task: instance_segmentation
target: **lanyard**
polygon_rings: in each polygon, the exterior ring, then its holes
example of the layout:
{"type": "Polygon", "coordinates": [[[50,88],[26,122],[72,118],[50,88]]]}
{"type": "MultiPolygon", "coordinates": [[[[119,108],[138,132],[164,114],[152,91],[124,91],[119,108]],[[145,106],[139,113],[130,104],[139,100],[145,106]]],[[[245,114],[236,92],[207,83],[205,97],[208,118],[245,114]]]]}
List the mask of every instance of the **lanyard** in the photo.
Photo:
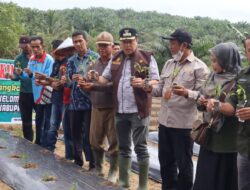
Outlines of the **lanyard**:
{"type": "Polygon", "coordinates": [[[175,64],[174,69],[172,73],[172,77],[171,84],[173,84],[173,82],[175,79],[179,74],[181,70],[184,66],[186,64],[182,63],[182,64],[178,69],[177,66],[178,62],[175,61],[175,64]]]}

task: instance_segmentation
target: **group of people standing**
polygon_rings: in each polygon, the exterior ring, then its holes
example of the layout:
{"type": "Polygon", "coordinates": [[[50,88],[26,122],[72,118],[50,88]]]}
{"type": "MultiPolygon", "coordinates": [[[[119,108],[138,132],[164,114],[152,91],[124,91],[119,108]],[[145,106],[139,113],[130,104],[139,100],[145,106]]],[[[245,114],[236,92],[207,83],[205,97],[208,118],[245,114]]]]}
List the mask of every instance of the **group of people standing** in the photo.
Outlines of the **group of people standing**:
{"type": "MultiPolygon", "coordinates": [[[[121,186],[126,188],[130,187],[129,178],[131,170],[131,148],[133,143],[138,162],[139,174],[138,190],[148,190],[149,153],[147,147],[147,138],[150,115],[152,96],[162,98],[159,116],[159,159],[163,190],[250,190],[250,109],[249,68],[242,70],[238,47],[232,43],[221,43],[210,49],[212,69],[211,73],[206,65],[192,53],[192,35],[184,29],[177,29],[169,36],[162,38],[169,41],[169,48],[173,58],[167,61],[159,75],[157,62],[151,53],[137,48],[138,44],[138,32],[133,28],[122,28],[119,33],[121,49],[114,53],[115,46],[113,36],[107,32],[102,32],[96,37],[97,54],[88,48],[88,41],[84,33],[75,31],[72,35],[72,47],[63,46],[64,42],[57,40],[53,42],[53,58],[44,51],[43,39],[38,36],[20,38],[20,47],[24,51],[15,59],[15,73],[8,78],[21,81],[19,103],[22,120],[24,137],[33,142],[32,119],[32,108],[36,113],[36,143],[54,152],[60,123],[63,122],[65,146],[65,157],[75,162],[79,166],[83,166],[83,150],[90,169],[95,171],[99,176],[104,176],[103,169],[107,140],[110,165],[108,180],[121,186]],[[209,137],[206,145],[201,145],[195,180],[193,183],[193,141],[190,136],[193,122],[197,119],[197,110],[203,111],[203,120],[207,122],[216,119],[209,131],[209,137]],[[239,86],[245,94],[244,108],[237,109],[237,105],[240,101],[239,86]],[[238,122],[239,118],[245,122],[238,122]]],[[[246,38],[244,45],[247,58],[250,64],[250,38],[246,38]]]]}

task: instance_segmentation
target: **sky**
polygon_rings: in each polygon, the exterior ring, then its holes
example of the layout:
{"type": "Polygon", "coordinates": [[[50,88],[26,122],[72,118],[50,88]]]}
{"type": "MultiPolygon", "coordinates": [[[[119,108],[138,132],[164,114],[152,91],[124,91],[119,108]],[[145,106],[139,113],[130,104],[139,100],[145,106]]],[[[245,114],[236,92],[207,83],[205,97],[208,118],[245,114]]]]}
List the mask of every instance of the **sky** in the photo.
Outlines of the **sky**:
{"type": "Polygon", "coordinates": [[[205,17],[209,17],[215,19],[228,20],[232,22],[250,22],[250,0],[0,0],[0,1],[5,2],[12,2],[17,4],[22,7],[36,8],[41,10],[56,9],[62,9],[78,7],[78,8],[101,7],[115,9],[119,9],[130,8],[136,11],[156,11],[160,13],[167,13],[172,15],[176,15],[188,17],[200,16],[205,17]]]}

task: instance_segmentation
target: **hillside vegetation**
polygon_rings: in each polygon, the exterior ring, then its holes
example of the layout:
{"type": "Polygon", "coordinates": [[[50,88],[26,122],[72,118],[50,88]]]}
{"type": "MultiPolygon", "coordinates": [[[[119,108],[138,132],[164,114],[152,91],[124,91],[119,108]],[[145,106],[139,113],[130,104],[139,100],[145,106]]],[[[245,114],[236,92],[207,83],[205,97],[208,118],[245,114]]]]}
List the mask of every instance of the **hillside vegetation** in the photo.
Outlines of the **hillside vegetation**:
{"type": "Polygon", "coordinates": [[[50,42],[55,39],[64,39],[72,34],[73,31],[78,30],[85,31],[89,37],[89,47],[95,50],[95,38],[100,32],[105,30],[112,33],[117,41],[118,39],[118,33],[121,28],[127,26],[136,28],[140,32],[139,44],[141,48],[154,52],[156,58],[160,68],[170,56],[167,46],[167,41],[163,41],[160,36],[168,35],[179,27],[186,28],[193,36],[193,49],[196,55],[209,65],[209,55],[208,50],[216,44],[222,42],[231,41],[237,43],[242,50],[242,45],[241,40],[237,33],[229,27],[230,23],[242,33],[250,31],[250,24],[246,22],[231,23],[227,20],[216,20],[206,17],[201,17],[197,16],[193,18],[163,14],[155,12],[139,12],[129,9],[116,10],[100,8],[77,9],[79,8],[60,10],[53,10],[43,11],[35,9],[25,8],[20,7],[12,3],[0,3],[0,52],[1,58],[14,58],[18,51],[18,39],[21,34],[36,35],[40,35],[44,37],[47,50],[50,51],[50,42]]]}

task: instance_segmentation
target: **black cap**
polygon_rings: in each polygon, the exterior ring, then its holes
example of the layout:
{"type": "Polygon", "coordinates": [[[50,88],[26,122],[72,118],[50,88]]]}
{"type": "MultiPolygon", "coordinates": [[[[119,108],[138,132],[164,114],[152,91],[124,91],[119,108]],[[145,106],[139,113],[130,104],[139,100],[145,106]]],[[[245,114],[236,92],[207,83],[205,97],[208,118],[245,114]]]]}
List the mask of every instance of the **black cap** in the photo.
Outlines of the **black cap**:
{"type": "Polygon", "coordinates": [[[136,29],[132,28],[124,28],[120,30],[119,35],[121,41],[124,40],[135,39],[138,35],[138,31],[137,33],[136,29]]]}
{"type": "Polygon", "coordinates": [[[19,39],[19,44],[26,44],[30,42],[30,38],[27,36],[21,36],[19,39]]]}
{"type": "Polygon", "coordinates": [[[166,37],[162,37],[163,39],[170,40],[178,40],[180,42],[186,42],[191,45],[192,45],[192,35],[185,30],[186,29],[179,28],[175,30],[171,35],[166,37]]]}

